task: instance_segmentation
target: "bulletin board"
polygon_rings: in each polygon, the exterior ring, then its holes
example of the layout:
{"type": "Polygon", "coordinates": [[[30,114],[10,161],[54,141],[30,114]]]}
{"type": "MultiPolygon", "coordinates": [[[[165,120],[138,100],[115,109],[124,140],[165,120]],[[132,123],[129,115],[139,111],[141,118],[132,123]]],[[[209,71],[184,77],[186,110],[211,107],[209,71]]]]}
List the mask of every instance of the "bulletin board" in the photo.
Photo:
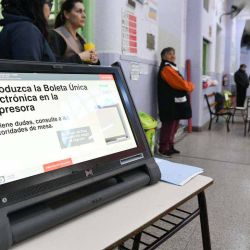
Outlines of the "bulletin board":
{"type": "Polygon", "coordinates": [[[155,60],[156,56],[157,47],[158,41],[158,5],[157,0],[137,0],[134,7],[128,4],[127,7],[122,9],[122,22],[121,20],[122,28],[122,44],[121,46],[122,54],[136,56],[144,59],[151,60],[155,60]]]}

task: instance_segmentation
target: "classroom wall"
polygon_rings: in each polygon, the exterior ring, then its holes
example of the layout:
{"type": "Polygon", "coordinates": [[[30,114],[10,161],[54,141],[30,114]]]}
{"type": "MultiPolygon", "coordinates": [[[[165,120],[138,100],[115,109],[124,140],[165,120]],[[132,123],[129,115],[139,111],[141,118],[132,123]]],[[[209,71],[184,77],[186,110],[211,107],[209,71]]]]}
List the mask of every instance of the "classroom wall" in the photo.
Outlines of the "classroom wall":
{"type": "Polygon", "coordinates": [[[201,114],[198,127],[202,127],[210,118],[208,108],[204,98],[204,94],[208,94],[212,92],[220,92],[222,88],[222,79],[225,69],[225,58],[226,54],[225,47],[227,42],[226,37],[227,17],[221,17],[222,14],[226,12],[227,2],[226,0],[217,1],[211,0],[209,3],[209,7],[208,11],[203,8],[202,13],[202,38],[209,42],[208,74],[212,79],[217,81],[219,85],[210,87],[201,91],[200,102],[201,114]]]}
{"type": "MultiPolygon", "coordinates": [[[[242,64],[241,61],[241,42],[244,30],[246,24],[246,20],[242,19],[236,19],[236,34],[235,32],[236,38],[236,57],[235,64],[232,70],[234,72],[238,69],[240,64],[242,64]]],[[[250,66],[247,62],[246,65],[248,65],[250,66]]]]}
{"type": "Polygon", "coordinates": [[[111,6],[109,0],[96,0],[95,17],[95,40],[102,64],[106,65],[110,65],[116,60],[120,61],[123,67],[128,84],[138,110],[148,112],[156,117],[157,113],[157,103],[156,88],[158,67],[160,63],[160,52],[164,47],[171,46],[176,49],[177,59],[177,63],[181,72],[185,74],[186,46],[186,8],[187,0],[147,0],[145,5],[139,4],[136,0],[136,8],[134,9],[129,7],[126,0],[113,1],[111,6]],[[122,12],[125,10],[129,10],[137,16],[138,24],[138,53],[136,57],[124,54],[121,47],[122,41],[121,28],[122,12]],[[146,48],[146,33],[153,33],[156,37],[156,46],[155,50],[150,50],[146,48]],[[139,80],[131,80],[131,71],[135,64],[139,64],[140,70],[140,75],[139,80]],[[157,12],[157,19],[155,22],[147,18],[149,7],[155,8],[157,12]],[[113,36],[108,36],[107,34],[113,33],[113,36]]]}
{"type": "Polygon", "coordinates": [[[208,111],[204,99],[204,94],[207,93],[221,90],[221,81],[223,73],[231,73],[234,62],[236,43],[236,27],[233,20],[227,16],[220,19],[221,14],[226,12],[232,1],[233,0],[223,0],[221,1],[211,0],[208,12],[203,9],[203,1],[191,0],[147,0],[144,4],[140,4],[137,0],[135,8],[130,7],[127,0],[112,1],[108,0],[95,0],[96,4],[94,17],[95,29],[95,42],[103,65],[109,65],[116,61],[120,61],[122,65],[133,98],[138,111],[145,111],[156,117],[157,115],[157,99],[156,90],[158,66],[160,62],[160,51],[165,47],[170,46],[175,48],[177,57],[176,61],[182,74],[185,75],[185,67],[186,59],[191,59],[192,65],[192,80],[196,86],[195,90],[192,94],[193,126],[199,130],[209,119],[208,111]],[[137,39],[138,51],[136,55],[126,54],[123,50],[122,23],[124,11],[129,12],[136,16],[137,20],[137,39]],[[202,50],[203,37],[210,42],[209,61],[209,75],[218,80],[219,85],[205,90],[202,89],[202,50]],[[146,36],[147,33],[154,34],[156,46],[154,50],[147,49],[146,36]],[[148,18],[150,6],[156,11],[156,21],[148,18]],[[135,76],[136,69],[139,71],[137,80],[135,76]]]}
{"type": "Polygon", "coordinates": [[[157,72],[158,68],[156,54],[157,54],[158,34],[158,18],[156,20],[148,18],[149,9],[150,7],[156,10],[156,15],[158,16],[158,5],[157,0],[149,0],[147,4],[141,4],[136,1],[136,7],[134,8],[130,7],[127,0],[112,1],[108,0],[96,0],[95,14],[95,41],[100,57],[101,63],[104,65],[110,65],[116,61],[120,61],[122,65],[127,81],[137,109],[139,111],[144,111],[149,113],[155,117],[157,116],[156,81],[157,72]],[[121,49],[123,48],[122,43],[122,22],[124,12],[128,12],[137,17],[137,47],[138,51],[136,55],[126,53],[121,49]],[[155,49],[153,50],[147,48],[147,33],[155,35],[155,49]]]}
{"type": "Polygon", "coordinates": [[[195,89],[192,94],[192,110],[193,114],[192,123],[194,127],[198,128],[201,122],[200,119],[202,114],[201,105],[201,83],[202,61],[202,19],[203,1],[189,0],[187,7],[187,41],[186,48],[187,58],[191,60],[192,66],[191,71],[191,75],[192,81],[195,85],[195,89]]]}
{"type": "MultiPolygon", "coordinates": [[[[186,65],[185,67],[186,57],[186,29],[187,7],[187,0],[158,0],[159,6],[159,40],[158,47],[159,49],[157,55],[159,65],[161,61],[160,54],[162,50],[167,47],[174,47],[176,54],[176,63],[182,75],[185,77],[186,72],[185,71],[186,65]]],[[[185,124],[188,122],[184,119],[180,124],[185,124]]]]}
{"type": "Polygon", "coordinates": [[[225,35],[225,21],[222,17],[220,21],[221,15],[225,12],[226,2],[225,0],[217,1],[214,0],[209,2],[209,10],[207,11],[203,8],[202,14],[203,22],[202,34],[203,38],[210,42],[209,60],[208,67],[208,74],[220,81],[220,77],[224,69],[225,35]]]}
{"type": "Polygon", "coordinates": [[[186,53],[186,18],[187,0],[159,0],[159,46],[158,60],[160,63],[160,52],[163,48],[168,47],[174,47],[176,51],[176,62],[181,71],[184,71],[185,67],[186,53]]]}
{"type": "Polygon", "coordinates": [[[192,98],[192,109],[193,111],[192,126],[198,130],[209,120],[209,115],[206,103],[204,101],[204,94],[207,93],[221,90],[221,81],[225,66],[225,43],[227,42],[225,38],[226,26],[225,20],[219,21],[221,14],[225,12],[226,4],[226,0],[219,1],[211,0],[209,4],[209,9],[207,12],[203,6],[203,1],[192,0],[184,1],[178,1],[168,0],[159,1],[159,49],[163,48],[165,43],[175,47],[177,52],[177,64],[184,75],[185,75],[185,65],[186,59],[191,59],[192,67],[191,77],[196,87],[191,96],[192,98]],[[203,54],[202,47],[203,38],[210,42],[209,50],[208,73],[212,78],[217,80],[220,85],[204,90],[202,88],[202,58],[203,54]]]}
{"type": "MultiPolygon", "coordinates": [[[[226,30],[225,59],[225,73],[229,74],[229,82],[230,86],[235,84],[233,78],[234,73],[238,70],[239,66],[242,63],[246,63],[248,66],[248,57],[244,50],[241,49],[241,41],[246,21],[245,19],[238,16],[233,18],[233,19],[228,16],[227,15],[226,21],[226,25],[227,29],[226,30]]],[[[233,0],[227,0],[226,5],[226,9],[227,11],[231,9],[231,5],[233,4],[233,0]]]]}

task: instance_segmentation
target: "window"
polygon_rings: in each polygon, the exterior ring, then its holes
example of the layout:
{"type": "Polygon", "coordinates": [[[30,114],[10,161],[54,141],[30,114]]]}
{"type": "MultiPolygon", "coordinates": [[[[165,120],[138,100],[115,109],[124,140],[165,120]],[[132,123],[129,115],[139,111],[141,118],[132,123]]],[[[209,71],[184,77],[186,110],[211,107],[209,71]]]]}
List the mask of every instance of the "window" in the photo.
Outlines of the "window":
{"type": "Polygon", "coordinates": [[[203,0],[203,6],[206,11],[209,11],[209,0],[203,0]]]}
{"type": "Polygon", "coordinates": [[[203,39],[203,55],[202,64],[203,68],[202,66],[202,71],[203,75],[207,75],[208,71],[208,66],[209,50],[209,43],[208,41],[203,39]]]}

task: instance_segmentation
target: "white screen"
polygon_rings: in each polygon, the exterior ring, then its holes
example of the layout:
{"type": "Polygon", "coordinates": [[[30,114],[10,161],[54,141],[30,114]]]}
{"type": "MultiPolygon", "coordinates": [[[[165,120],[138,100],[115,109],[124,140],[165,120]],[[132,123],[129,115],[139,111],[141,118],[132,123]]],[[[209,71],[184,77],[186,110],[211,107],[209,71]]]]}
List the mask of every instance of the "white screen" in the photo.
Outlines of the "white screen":
{"type": "Polygon", "coordinates": [[[0,185],[20,179],[69,166],[82,162],[134,148],[137,146],[118,91],[112,75],[49,74],[5,73],[0,73],[0,150],[1,154],[0,161],[0,185]]]}

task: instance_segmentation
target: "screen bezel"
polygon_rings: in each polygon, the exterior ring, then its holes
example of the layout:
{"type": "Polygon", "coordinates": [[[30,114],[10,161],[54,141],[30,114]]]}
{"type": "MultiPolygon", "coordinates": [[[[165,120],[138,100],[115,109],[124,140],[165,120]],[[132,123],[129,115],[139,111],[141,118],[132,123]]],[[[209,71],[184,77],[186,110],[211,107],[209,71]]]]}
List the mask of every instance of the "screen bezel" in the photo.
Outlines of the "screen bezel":
{"type": "MultiPolygon", "coordinates": [[[[45,182],[57,179],[79,171],[79,172],[91,169],[94,172],[92,177],[106,173],[122,167],[125,168],[129,165],[121,165],[119,160],[142,153],[144,156],[143,160],[150,158],[152,156],[150,151],[142,128],[139,120],[135,106],[131,97],[125,80],[120,69],[116,67],[90,66],[73,64],[49,63],[44,63],[28,62],[8,60],[0,60],[0,72],[7,73],[37,73],[60,74],[112,74],[113,76],[123,104],[129,122],[138,148],[135,148],[98,158],[49,172],[36,175],[1,185],[0,186],[0,195],[12,192],[45,182]]],[[[83,180],[90,177],[87,176],[83,176],[83,180]]]]}

